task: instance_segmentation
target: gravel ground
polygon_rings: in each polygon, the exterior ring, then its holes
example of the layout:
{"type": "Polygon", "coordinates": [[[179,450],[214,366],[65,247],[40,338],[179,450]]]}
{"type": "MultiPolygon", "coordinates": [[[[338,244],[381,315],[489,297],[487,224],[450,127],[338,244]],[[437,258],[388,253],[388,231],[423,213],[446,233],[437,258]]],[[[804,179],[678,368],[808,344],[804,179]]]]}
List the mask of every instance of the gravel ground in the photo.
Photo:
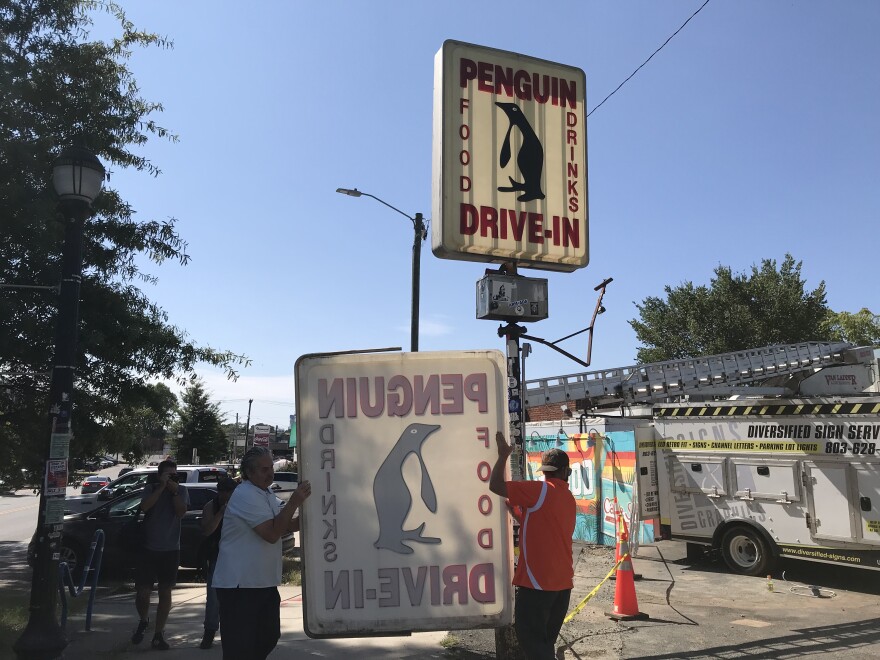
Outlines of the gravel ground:
{"type": "MultiPolygon", "coordinates": [[[[568,623],[563,625],[557,645],[558,658],[619,658],[622,646],[621,635],[625,633],[616,622],[606,618],[601,611],[595,611],[597,606],[603,611],[612,609],[614,597],[614,581],[608,580],[590,601],[591,607],[585,608],[568,623]]],[[[614,548],[575,543],[573,550],[575,571],[575,576],[570,608],[574,608],[607,574],[614,564],[614,548]]],[[[444,642],[447,658],[466,660],[496,657],[495,630],[463,630],[451,632],[444,642]]]]}

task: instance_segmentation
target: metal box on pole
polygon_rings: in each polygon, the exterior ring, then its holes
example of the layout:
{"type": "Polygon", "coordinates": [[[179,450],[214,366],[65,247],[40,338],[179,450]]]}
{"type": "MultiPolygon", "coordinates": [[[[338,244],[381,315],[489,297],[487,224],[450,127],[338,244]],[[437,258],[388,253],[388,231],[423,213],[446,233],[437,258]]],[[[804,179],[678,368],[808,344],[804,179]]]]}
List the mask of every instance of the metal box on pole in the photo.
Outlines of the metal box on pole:
{"type": "Polygon", "coordinates": [[[505,275],[493,272],[487,274],[476,283],[476,319],[521,322],[534,322],[548,318],[548,280],[541,278],[529,278],[513,275],[505,275]]]}

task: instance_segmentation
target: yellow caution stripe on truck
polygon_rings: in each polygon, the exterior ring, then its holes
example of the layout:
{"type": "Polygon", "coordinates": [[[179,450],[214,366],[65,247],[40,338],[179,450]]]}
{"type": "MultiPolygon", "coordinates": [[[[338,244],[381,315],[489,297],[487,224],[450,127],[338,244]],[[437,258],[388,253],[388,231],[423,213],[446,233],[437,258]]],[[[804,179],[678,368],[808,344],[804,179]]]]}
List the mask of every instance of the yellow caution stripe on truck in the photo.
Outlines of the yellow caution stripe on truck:
{"type": "Polygon", "coordinates": [[[663,418],[718,417],[747,416],[785,416],[830,415],[880,414],[880,402],[873,400],[865,402],[822,403],[795,402],[783,404],[760,402],[762,403],[713,403],[694,406],[657,406],[653,408],[653,416],[663,418]]]}

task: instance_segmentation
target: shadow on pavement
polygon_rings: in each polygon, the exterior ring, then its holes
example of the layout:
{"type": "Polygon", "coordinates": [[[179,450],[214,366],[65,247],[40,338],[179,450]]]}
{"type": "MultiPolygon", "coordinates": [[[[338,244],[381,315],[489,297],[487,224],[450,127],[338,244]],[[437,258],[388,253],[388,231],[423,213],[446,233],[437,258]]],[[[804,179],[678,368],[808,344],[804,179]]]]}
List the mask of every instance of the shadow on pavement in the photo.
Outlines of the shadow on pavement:
{"type": "Polygon", "coordinates": [[[880,639],[880,619],[875,618],[857,622],[837,624],[799,629],[792,634],[771,639],[720,646],[694,651],[633,657],[629,660],[672,659],[706,660],[733,657],[740,658],[798,658],[821,654],[830,654],[845,650],[853,650],[877,643],[880,639]]]}
{"type": "Polygon", "coordinates": [[[27,544],[13,541],[0,542],[0,589],[29,592],[32,572],[27,563],[27,544]]]}
{"type": "MultiPolygon", "coordinates": [[[[876,572],[854,567],[781,558],[772,573],[774,579],[786,583],[794,583],[802,585],[815,585],[827,589],[845,590],[863,594],[880,595],[880,580],[874,579],[876,572]]],[[[670,564],[678,565],[684,571],[723,574],[732,574],[720,557],[720,553],[709,553],[698,559],[683,559],[668,560],[670,564]]]]}

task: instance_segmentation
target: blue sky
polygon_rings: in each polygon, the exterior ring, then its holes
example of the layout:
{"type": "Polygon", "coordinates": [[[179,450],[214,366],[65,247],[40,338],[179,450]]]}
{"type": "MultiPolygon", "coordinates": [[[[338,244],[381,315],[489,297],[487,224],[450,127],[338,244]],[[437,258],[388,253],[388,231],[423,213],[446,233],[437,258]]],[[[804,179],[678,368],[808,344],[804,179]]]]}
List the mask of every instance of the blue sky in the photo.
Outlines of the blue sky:
{"type": "MultiPolygon", "coordinates": [[[[165,104],[156,121],[181,136],[178,145],[154,139],[142,152],[164,171],[158,178],[113,167],[111,182],[144,220],[177,218],[179,232],[190,243],[191,265],[146,265],[160,280],[146,290],[197,342],[245,353],[254,360],[236,384],[209,368],[201,371],[229,419],[247,413],[247,399],[254,398],[251,421],[285,425],[294,400],[293,364],[304,353],[409,345],[411,224],[372,199],[336,195],[336,187],[358,187],[411,214],[431,215],[431,168],[434,55],[447,38],[483,45],[581,67],[587,74],[587,108],[591,110],[697,10],[704,0],[575,2],[475,1],[418,2],[352,1],[232,3],[202,0],[124,3],[134,24],[173,39],[174,49],[137,51],[130,63],[145,97],[165,104]]],[[[522,269],[521,275],[549,278],[550,319],[527,326],[531,334],[553,340],[588,326],[599,281],[613,276],[595,333],[591,369],[632,365],[639,344],[627,321],[637,316],[635,303],[687,280],[706,284],[719,263],[742,272],[766,257],[781,261],[787,251],[801,261],[809,288],[825,280],[831,309],[880,311],[876,278],[876,239],[880,205],[880,4],[872,0],[780,2],[712,0],[660,53],[588,119],[590,264],[571,274],[522,269]]],[[[488,265],[437,259],[428,240],[422,251],[420,350],[503,349],[495,321],[475,320],[475,284],[488,265]]],[[[584,369],[536,343],[527,366],[529,378],[575,373],[584,369]]],[[[586,334],[561,345],[583,359],[586,355],[586,334]]]]}

